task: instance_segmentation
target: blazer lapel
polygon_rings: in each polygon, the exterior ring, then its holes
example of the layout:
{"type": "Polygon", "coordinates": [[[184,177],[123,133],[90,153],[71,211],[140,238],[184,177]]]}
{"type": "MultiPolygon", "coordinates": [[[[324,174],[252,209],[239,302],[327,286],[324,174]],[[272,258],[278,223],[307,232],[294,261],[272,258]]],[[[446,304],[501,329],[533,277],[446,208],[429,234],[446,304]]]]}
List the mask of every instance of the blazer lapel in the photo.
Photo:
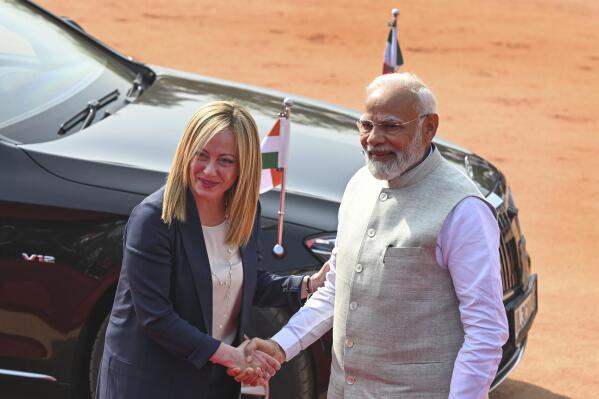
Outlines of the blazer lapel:
{"type": "Polygon", "coordinates": [[[183,245],[188,259],[202,313],[203,318],[208,334],[212,335],[212,309],[213,305],[212,282],[211,271],[200,220],[193,196],[192,196],[188,189],[186,209],[187,207],[186,222],[180,224],[181,228],[183,245]]]}
{"type": "Polygon", "coordinates": [[[252,237],[246,246],[240,247],[240,255],[242,260],[243,274],[242,300],[240,314],[240,318],[241,322],[239,327],[238,338],[239,342],[243,341],[242,326],[244,326],[249,317],[253,300],[253,295],[255,288],[256,269],[255,254],[253,259],[251,255],[255,250],[255,246],[254,237],[252,237]]]}

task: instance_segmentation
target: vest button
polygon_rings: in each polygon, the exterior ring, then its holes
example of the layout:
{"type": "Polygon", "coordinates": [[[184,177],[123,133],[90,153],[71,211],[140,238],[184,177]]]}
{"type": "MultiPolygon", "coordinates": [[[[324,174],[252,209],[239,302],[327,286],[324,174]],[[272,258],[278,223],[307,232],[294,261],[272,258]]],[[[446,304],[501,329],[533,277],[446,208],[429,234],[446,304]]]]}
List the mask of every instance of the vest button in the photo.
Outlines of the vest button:
{"type": "Polygon", "coordinates": [[[367,234],[370,238],[374,237],[376,233],[375,229],[372,228],[368,229],[367,234]]]}
{"type": "Polygon", "coordinates": [[[360,264],[357,264],[355,268],[355,271],[358,273],[362,272],[363,268],[364,267],[360,264]]]}
{"type": "Polygon", "coordinates": [[[350,310],[355,310],[359,307],[358,306],[357,302],[351,302],[349,305],[350,310]]]}
{"type": "Polygon", "coordinates": [[[387,193],[384,192],[379,195],[379,200],[381,201],[385,201],[389,198],[388,197],[387,193]]]}
{"type": "Polygon", "coordinates": [[[352,348],[354,346],[354,342],[352,338],[350,337],[346,337],[345,344],[346,347],[348,348],[352,348]]]}
{"type": "Polygon", "coordinates": [[[355,383],[356,381],[355,377],[351,376],[347,376],[346,379],[346,383],[350,385],[356,384],[355,383]]]}

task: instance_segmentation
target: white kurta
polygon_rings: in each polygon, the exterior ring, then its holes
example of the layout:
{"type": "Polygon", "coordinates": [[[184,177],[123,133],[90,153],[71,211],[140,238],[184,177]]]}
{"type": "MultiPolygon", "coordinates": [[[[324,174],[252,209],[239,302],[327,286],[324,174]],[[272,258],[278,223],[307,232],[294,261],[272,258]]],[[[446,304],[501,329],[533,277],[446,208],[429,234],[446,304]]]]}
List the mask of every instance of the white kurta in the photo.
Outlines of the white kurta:
{"type": "Polygon", "coordinates": [[[242,294],[243,273],[242,262],[238,248],[232,248],[224,243],[228,232],[228,224],[226,221],[216,226],[206,226],[202,225],[202,229],[212,274],[213,300],[212,336],[230,345],[234,340],[238,329],[238,321],[241,304],[242,294]],[[231,272],[229,277],[230,268],[231,272]]]}
{"type": "MultiPolygon", "coordinates": [[[[505,341],[507,330],[507,322],[502,301],[499,254],[497,250],[499,239],[497,223],[490,209],[481,201],[475,198],[466,198],[458,204],[447,217],[437,238],[435,257],[439,267],[450,271],[460,305],[461,320],[464,326],[465,340],[456,360],[451,383],[450,398],[481,398],[485,397],[501,356],[501,346],[505,341]]],[[[279,343],[286,352],[288,360],[304,349],[332,327],[336,280],[336,262],[334,250],[331,262],[331,271],[327,276],[325,287],[321,288],[273,339],[279,343]]]]}

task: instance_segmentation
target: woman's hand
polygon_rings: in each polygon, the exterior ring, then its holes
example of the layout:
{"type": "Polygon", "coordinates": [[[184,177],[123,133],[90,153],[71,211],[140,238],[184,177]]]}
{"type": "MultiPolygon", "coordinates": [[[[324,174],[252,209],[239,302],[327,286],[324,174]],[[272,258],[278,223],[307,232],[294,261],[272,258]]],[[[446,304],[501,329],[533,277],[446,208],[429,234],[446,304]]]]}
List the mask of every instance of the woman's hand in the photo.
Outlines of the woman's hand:
{"type": "Polygon", "coordinates": [[[329,260],[323,264],[320,270],[312,275],[311,276],[309,281],[310,285],[309,289],[313,294],[319,288],[323,286],[326,280],[326,274],[330,271],[330,267],[329,260]]]}
{"type": "Polygon", "coordinates": [[[252,386],[265,384],[280,368],[280,363],[274,358],[262,352],[254,350],[255,344],[248,349],[246,349],[251,342],[250,340],[246,340],[238,348],[222,343],[210,360],[227,368],[229,375],[236,376],[241,373],[241,378],[235,378],[240,382],[252,386]]]}
{"type": "Polygon", "coordinates": [[[321,287],[323,286],[326,280],[326,275],[330,269],[329,260],[323,265],[319,271],[309,276],[305,276],[302,282],[301,291],[301,298],[302,300],[307,298],[314,293],[321,287]]]}
{"type": "Polygon", "coordinates": [[[262,368],[262,376],[256,375],[256,370],[252,367],[241,368],[235,367],[230,368],[226,371],[229,375],[234,377],[237,381],[247,385],[261,385],[268,381],[280,368],[280,363],[284,362],[285,358],[285,354],[278,344],[274,341],[270,340],[263,340],[259,338],[255,338],[250,341],[246,341],[240,348],[244,349],[245,360],[247,364],[260,364],[262,368]]]}

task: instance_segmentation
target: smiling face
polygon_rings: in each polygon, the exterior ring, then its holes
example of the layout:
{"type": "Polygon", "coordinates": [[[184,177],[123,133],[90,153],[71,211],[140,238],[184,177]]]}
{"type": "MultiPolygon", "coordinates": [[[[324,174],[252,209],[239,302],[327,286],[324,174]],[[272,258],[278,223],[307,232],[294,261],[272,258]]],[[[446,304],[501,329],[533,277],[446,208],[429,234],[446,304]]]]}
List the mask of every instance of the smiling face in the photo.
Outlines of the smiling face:
{"type": "Polygon", "coordinates": [[[418,100],[417,95],[409,91],[393,87],[379,88],[369,93],[365,105],[365,112],[360,119],[373,121],[374,125],[369,134],[361,134],[360,141],[365,153],[366,161],[368,167],[373,176],[379,179],[390,180],[397,177],[407,170],[414,166],[425,156],[437,128],[438,118],[435,114],[421,115],[417,108],[418,100]],[[388,131],[380,124],[405,124],[398,128],[388,131]]]}
{"type": "Polygon", "coordinates": [[[190,187],[196,203],[207,202],[224,202],[224,195],[234,184],[239,176],[238,155],[237,145],[235,137],[233,133],[230,129],[225,129],[214,136],[206,145],[206,146],[193,157],[190,163],[190,187]]]}

